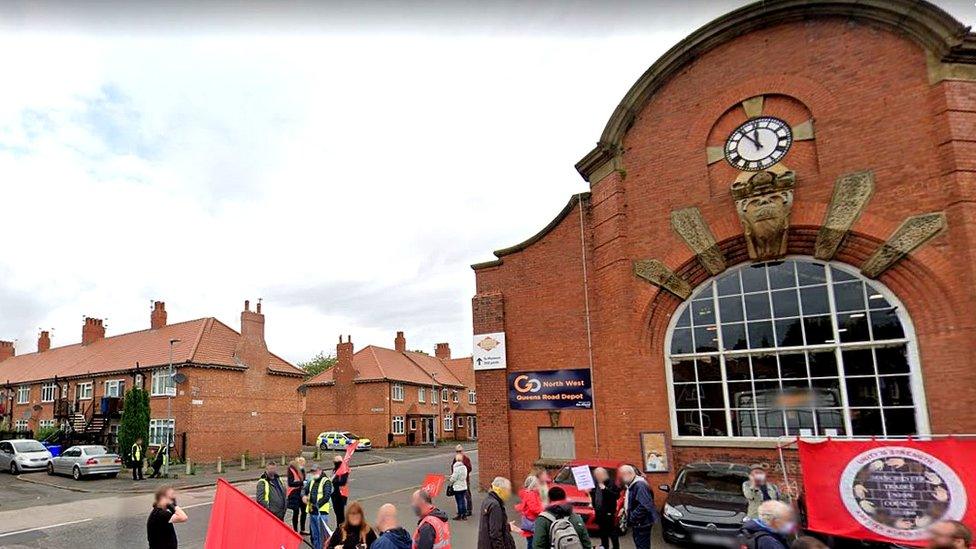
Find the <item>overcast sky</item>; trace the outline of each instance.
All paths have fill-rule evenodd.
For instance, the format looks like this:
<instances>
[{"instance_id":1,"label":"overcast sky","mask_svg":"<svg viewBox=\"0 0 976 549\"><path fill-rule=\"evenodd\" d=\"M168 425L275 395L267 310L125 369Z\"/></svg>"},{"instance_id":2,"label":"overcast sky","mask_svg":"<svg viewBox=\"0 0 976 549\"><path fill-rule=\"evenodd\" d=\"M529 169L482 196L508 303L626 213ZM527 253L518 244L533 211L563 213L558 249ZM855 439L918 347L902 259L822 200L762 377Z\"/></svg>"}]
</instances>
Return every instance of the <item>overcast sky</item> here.
<instances>
[{"instance_id":1,"label":"overcast sky","mask_svg":"<svg viewBox=\"0 0 976 549\"><path fill-rule=\"evenodd\" d=\"M166 300L171 322L213 315L238 329L243 299L264 299L271 350L294 362L334 348L339 334L352 334L354 343L392 346L395 330L405 330L409 348L431 351L435 342L449 341L456 356L470 353L474 276L468 265L493 258L491 251L522 241L544 227L574 193L588 189L572 165L593 146L612 111L631 84L662 53L700 25L747 1L627 2L166 2L154 9L142 2L4 2L0 7L0 235L0 339L17 339L17 353L34 352L38 329L54 329L54 346L79 342L83 315L107 318L109 335L148 328L151 299ZM973 1L942 4L967 24L976 19Z\"/></svg>"}]
</instances>

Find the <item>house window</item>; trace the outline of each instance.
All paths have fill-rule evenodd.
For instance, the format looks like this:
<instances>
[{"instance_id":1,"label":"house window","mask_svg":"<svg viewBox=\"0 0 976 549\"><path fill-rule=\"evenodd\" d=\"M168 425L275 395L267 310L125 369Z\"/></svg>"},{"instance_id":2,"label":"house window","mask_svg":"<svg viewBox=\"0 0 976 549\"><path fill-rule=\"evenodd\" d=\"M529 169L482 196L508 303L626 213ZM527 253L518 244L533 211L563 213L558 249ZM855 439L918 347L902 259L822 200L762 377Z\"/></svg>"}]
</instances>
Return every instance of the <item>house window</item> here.
<instances>
[{"instance_id":1,"label":"house window","mask_svg":"<svg viewBox=\"0 0 976 549\"><path fill-rule=\"evenodd\" d=\"M459 403L459 391L455 390L452 393L452 401L455 403Z\"/></svg>"},{"instance_id":2,"label":"house window","mask_svg":"<svg viewBox=\"0 0 976 549\"><path fill-rule=\"evenodd\" d=\"M403 435L405 432L405 422L403 416L394 416L392 419L392 433L395 435Z\"/></svg>"},{"instance_id":3,"label":"house window","mask_svg":"<svg viewBox=\"0 0 976 549\"><path fill-rule=\"evenodd\" d=\"M453 414L448 413L444 415L443 422L443 430L448 432L454 430L454 419Z\"/></svg>"},{"instance_id":4,"label":"house window","mask_svg":"<svg viewBox=\"0 0 976 549\"><path fill-rule=\"evenodd\" d=\"M426 390L424 387L420 387L419 389L418 387L418 402L421 403L425 403L426 401Z\"/></svg>"},{"instance_id":5,"label":"house window","mask_svg":"<svg viewBox=\"0 0 976 549\"><path fill-rule=\"evenodd\" d=\"M55 424L54 420L52 419L43 419L45 420L40 420L38 424L40 428L44 429L45 428L53 428Z\"/></svg>"},{"instance_id":6,"label":"house window","mask_svg":"<svg viewBox=\"0 0 976 549\"><path fill-rule=\"evenodd\" d=\"M575 459L575 436L573 428L539 428L539 436L540 458L545 459L553 459L566 460Z\"/></svg>"},{"instance_id":7,"label":"house window","mask_svg":"<svg viewBox=\"0 0 976 549\"><path fill-rule=\"evenodd\" d=\"M468 394L468 402L473 405L476 404L476 392L474 391L469 391Z\"/></svg>"},{"instance_id":8,"label":"house window","mask_svg":"<svg viewBox=\"0 0 976 549\"><path fill-rule=\"evenodd\" d=\"M392 385L391 391L392 395L392 400L402 402L404 399L404 389L402 384L396 383Z\"/></svg>"},{"instance_id":9,"label":"house window","mask_svg":"<svg viewBox=\"0 0 976 549\"><path fill-rule=\"evenodd\" d=\"M171 419L151 419L149 427L149 444L154 445L165 445L168 439L170 447L174 445L175 420Z\"/></svg>"},{"instance_id":10,"label":"house window","mask_svg":"<svg viewBox=\"0 0 976 549\"><path fill-rule=\"evenodd\" d=\"M41 402L47 403L55 401L55 396L57 389L57 385L54 383L46 383L41 386Z\"/></svg>"},{"instance_id":11,"label":"house window","mask_svg":"<svg viewBox=\"0 0 976 549\"><path fill-rule=\"evenodd\" d=\"M416 431L417 429L417 421L415 418L411 418L409 423L411 432L412 431Z\"/></svg>"},{"instance_id":12,"label":"house window","mask_svg":"<svg viewBox=\"0 0 976 549\"><path fill-rule=\"evenodd\" d=\"M729 271L699 287L688 302L676 312L668 337L668 370L673 428L679 437L705 437L856 436L900 436L924 433L928 431L913 334L907 314L891 293L877 282L868 280L849 267L797 258L774 263L746 265Z\"/></svg>"},{"instance_id":13,"label":"house window","mask_svg":"<svg viewBox=\"0 0 976 549\"><path fill-rule=\"evenodd\" d=\"M18 431L27 431L28 429L28 420L24 419L18 419L15 423L15 430Z\"/></svg>"},{"instance_id":14,"label":"house window","mask_svg":"<svg viewBox=\"0 0 976 549\"><path fill-rule=\"evenodd\" d=\"M93 382L85 382L83 383L78 383L75 388L76 396L77 400L87 400L92 399L93 393Z\"/></svg>"},{"instance_id":15,"label":"house window","mask_svg":"<svg viewBox=\"0 0 976 549\"><path fill-rule=\"evenodd\" d=\"M441 396L441 400L446 403L449 399L450 398L449 391L448 389L442 389Z\"/></svg>"},{"instance_id":16,"label":"house window","mask_svg":"<svg viewBox=\"0 0 976 549\"><path fill-rule=\"evenodd\" d=\"M151 396L176 396L176 392L175 383L167 370L157 370L152 372L151 385Z\"/></svg>"},{"instance_id":17,"label":"house window","mask_svg":"<svg viewBox=\"0 0 976 549\"><path fill-rule=\"evenodd\" d=\"M436 405L438 402L438 394L439 394L436 389L432 388L431 393L431 401L432 405Z\"/></svg>"},{"instance_id":18,"label":"house window","mask_svg":"<svg viewBox=\"0 0 976 549\"><path fill-rule=\"evenodd\" d=\"M124 392L124 387L125 383L124 380L110 380L105 382L105 387L104 396L109 397L118 398L123 396Z\"/></svg>"},{"instance_id":19,"label":"house window","mask_svg":"<svg viewBox=\"0 0 976 549\"><path fill-rule=\"evenodd\" d=\"M24 385L18 386L17 399L17 404L25 404L29 402L30 394L30 386Z\"/></svg>"}]
</instances>

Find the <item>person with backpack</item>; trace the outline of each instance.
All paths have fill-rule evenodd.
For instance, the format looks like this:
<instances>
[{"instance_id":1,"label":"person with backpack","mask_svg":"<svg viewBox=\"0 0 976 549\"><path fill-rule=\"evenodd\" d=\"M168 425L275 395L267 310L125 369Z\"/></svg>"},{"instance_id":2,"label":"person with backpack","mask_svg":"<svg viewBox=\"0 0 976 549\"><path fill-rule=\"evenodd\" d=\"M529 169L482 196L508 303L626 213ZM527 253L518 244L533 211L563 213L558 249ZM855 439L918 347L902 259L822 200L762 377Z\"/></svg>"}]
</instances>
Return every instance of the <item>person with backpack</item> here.
<instances>
[{"instance_id":1,"label":"person with backpack","mask_svg":"<svg viewBox=\"0 0 976 549\"><path fill-rule=\"evenodd\" d=\"M631 465L622 465L619 470L619 474L626 489L626 493L622 512L628 526L632 530L634 542L636 549L650 549L652 527L659 519L652 492L643 476L638 474L636 468Z\"/></svg>"},{"instance_id":2,"label":"person with backpack","mask_svg":"<svg viewBox=\"0 0 976 549\"><path fill-rule=\"evenodd\" d=\"M550 504L538 517L535 522L535 529L533 537L533 549L592 549L592 545L582 517L575 513L571 503L567 501L565 490L557 485L549 489L548 495Z\"/></svg>"},{"instance_id":3,"label":"person with backpack","mask_svg":"<svg viewBox=\"0 0 976 549\"><path fill-rule=\"evenodd\" d=\"M788 549L788 537L796 531L795 513L791 507L785 503L775 500L766 500L758 506L758 518L748 520L741 529L739 535L739 544L742 549Z\"/></svg>"},{"instance_id":4,"label":"person with backpack","mask_svg":"<svg viewBox=\"0 0 976 549\"><path fill-rule=\"evenodd\" d=\"M485 498L481 508L481 515L479 524L477 549L515 549L515 542L511 532L520 532L521 528L508 520L505 504L511 497L511 483L507 478L497 477L492 481L491 490Z\"/></svg>"}]
</instances>

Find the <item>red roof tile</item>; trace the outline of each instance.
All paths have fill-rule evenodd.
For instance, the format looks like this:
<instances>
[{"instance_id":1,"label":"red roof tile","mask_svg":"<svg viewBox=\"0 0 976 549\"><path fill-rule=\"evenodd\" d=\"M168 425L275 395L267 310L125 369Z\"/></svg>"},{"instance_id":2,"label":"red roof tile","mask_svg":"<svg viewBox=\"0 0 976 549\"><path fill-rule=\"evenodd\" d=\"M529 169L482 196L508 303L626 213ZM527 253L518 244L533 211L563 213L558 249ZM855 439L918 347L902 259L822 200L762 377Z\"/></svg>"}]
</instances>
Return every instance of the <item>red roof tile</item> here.
<instances>
[{"instance_id":1,"label":"red roof tile","mask_svg":"<svg viewBox=\"0 0 976 549\"><path fill-rule=\"evenodd\" d=\"M409 351L401 352L391 349L370 345L358 350L353 356L353 367L357 372L356 381L377 381L384 380L423 385L430 385L436 378L437 384L452 387L473 387L473 368L470 377L470 386L458 375L464 369L450 363L463 361L471 368L471 358L464 359L444 360L422 353ZM332 368L310 379L308 384L328 384L334 381Z\"/></svg>"}]
</instances>

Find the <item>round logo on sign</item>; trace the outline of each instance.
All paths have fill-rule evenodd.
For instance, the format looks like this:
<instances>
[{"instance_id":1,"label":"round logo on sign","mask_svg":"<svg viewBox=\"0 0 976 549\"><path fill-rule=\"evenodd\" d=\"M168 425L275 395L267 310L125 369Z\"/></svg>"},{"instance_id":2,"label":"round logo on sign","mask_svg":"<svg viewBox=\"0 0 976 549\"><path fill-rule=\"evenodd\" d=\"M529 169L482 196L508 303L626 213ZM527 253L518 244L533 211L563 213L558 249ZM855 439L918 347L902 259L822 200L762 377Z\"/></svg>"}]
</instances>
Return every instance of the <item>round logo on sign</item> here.
<instances>
[{"instance_id":1,"label":"round logo on sign","mask_svg":"<svg viewBox=\"0 0 976 549\"><path fill-rule=\"evenodd\" d=\"M918 540L926 537L926 528L935 521L946 519L959 519L965 514L967 499L963 485L957 474L941 460L921 450L905 447L882 447L865 451L851 460L842 473L839 486L841 498L850 514L864 527L879 535L902 540Z\"/></svg>"}]
</instances>

